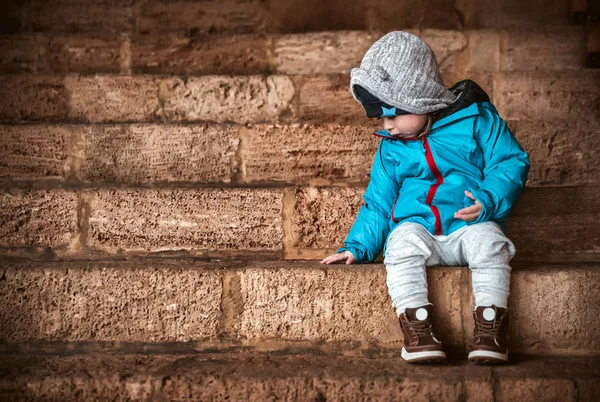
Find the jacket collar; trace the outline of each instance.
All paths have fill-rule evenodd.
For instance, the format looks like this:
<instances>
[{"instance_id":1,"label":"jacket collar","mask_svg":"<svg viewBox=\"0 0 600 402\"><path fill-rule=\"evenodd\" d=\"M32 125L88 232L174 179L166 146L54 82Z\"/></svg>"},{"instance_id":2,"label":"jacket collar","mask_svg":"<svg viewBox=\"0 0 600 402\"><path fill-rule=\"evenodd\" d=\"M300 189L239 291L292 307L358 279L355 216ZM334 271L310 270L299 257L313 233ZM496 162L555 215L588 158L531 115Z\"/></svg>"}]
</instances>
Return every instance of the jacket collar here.
<instances>
[{"instance_id":1,"label":"jacket collar","mask_svg":"<svg viewBox=\"0 0 600 402\"><path fill-rule=\"evenodd\" d=\"M433 117L435 121L432 126L430 134L439 128L445 126L458 120L479 114L479 108L478 103L490 101L489 97L481 87L472 80L464 80L457 83L449 90L458 96L452 104L445 108L433 113ZM372 133L377 136L397 140L415 140L418 138L404 138L402 139L394 137L385 130L381 130Z\"/></svg>"},{"instance_id":2,"label":"jacket collar","mask_svg":"<svg viewBox=\"0 0 600 402\"><path fill-rule=\"evenodd\" d=\"M479 106L477 103L473 103L465 108L457 111L437 121L432 125L431 130L429 135L433 134L435 130L459 120L469 117L474 116L479 114ZM373 133L373 135L384 138L387 138L395 140L416 140L416 137L404 138L398 138L393 136L388 132L383 129Z\"/></svg>"}]
</instances>

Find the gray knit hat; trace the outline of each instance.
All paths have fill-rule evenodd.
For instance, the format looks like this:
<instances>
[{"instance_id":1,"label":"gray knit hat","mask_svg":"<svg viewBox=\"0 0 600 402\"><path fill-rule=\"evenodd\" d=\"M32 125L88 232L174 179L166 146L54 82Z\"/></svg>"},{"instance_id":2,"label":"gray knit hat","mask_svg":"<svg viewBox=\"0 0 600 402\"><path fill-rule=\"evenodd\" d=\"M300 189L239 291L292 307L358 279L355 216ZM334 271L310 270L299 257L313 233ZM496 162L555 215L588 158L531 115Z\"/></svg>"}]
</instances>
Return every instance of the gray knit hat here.
<instances>
[{"instance_id":1,"label":"gray knit hat","mask_svg":"<svg viewBox=\"0 0 600 402\"><path fill-rule=\"evenodd\" d=\"M360 97L356 91L355 85L362 87L377 98L404 111L416 114L424 114L436 111L452 104L457 97L444 86L435 55L432 50L426 43L416 36L407 32L396 31L388 33L373 44L363 58L359 68L352 68L350 85L352 94L356 100L360 102Z\"/></svg>"}]
</instances>

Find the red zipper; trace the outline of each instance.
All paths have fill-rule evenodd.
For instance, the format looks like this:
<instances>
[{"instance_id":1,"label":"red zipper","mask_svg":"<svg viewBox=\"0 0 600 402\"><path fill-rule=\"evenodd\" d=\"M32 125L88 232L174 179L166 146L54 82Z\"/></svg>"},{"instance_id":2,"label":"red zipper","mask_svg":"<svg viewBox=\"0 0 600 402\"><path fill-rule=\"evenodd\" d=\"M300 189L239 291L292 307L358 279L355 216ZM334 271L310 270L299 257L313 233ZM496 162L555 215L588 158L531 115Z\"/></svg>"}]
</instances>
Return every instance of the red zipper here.
<instances>
[{"instance_id":1,"label":"red zipper","mask_svg":"<svg viewBox=\"0 0 600 402\"><path fill-rule=\"evenodd\" d=\"M435 217L435 229L436 235L442 235L442 230L441 219L439 211L437 207L432 204L433 199L438 188L443 182L443 177L440 172L434 160L427 138L424 138L423 142L426 153L426 159L429 167L436 178L436 183L430 187L426 200L426 202L430 207Z\"/></svg>"}]
</instances>

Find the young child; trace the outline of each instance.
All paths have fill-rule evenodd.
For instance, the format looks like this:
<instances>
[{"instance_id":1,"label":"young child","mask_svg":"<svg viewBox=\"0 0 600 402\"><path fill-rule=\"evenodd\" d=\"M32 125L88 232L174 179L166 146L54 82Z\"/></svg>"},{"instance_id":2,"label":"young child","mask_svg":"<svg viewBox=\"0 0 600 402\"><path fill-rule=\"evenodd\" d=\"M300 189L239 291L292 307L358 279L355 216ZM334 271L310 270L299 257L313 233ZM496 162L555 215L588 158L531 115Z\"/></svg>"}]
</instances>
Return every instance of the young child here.
<instances>
[{"instance_id":1,"label":"young child","mask_svg":"<svg viewBox=\"0 0 600 402\"><path fill-rule=\"evenodd\" d=\"M509 215L523 190L530 165L527 155L521 148L483 90L471 80L461 81L448 90L443 84L435 56L430 47L416 36L406 32L391 32L375 42L365 55L359 67L351 71L351 93L366 111L368 118L382 118L383 130L373 133L382 138L373 162L370 179L359 214L341 250L320 262L327 264L342 262L349 264L373 261L384 250L388 290L404 336L403 359L409 362L430 362L446 358L441 343L432 332L433 308L427 297L426 265L468 265L471 271L475 306L473 314L475 322L474 343L468 360L486 363L506 362L508 358L506 342L510 272L509 262L515 252L514 244L504 235L502 223Z\"/></svg>"}]
</instances>

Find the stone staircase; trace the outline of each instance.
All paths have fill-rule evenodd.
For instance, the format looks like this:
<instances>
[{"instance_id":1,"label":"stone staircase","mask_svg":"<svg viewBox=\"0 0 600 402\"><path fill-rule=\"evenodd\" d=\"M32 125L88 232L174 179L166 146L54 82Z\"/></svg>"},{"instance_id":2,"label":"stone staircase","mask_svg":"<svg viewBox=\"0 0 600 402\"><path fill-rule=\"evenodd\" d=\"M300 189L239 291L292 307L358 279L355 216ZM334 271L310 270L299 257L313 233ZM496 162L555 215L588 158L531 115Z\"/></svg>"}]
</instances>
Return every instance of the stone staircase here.
<instances>
[{"instance_id":1,"label":"stone staircase","mask_svg":"<svg viewBox=\"0 0 600 402\"><path fill-rule=\"evenodd\" d=\"M0 296L0 400L277 400L594 401L600 388L600 228L600 161L600 71L586 68L586 29L568 24L569 2L556 0L526 2L481 0L402 2L383 0L368 2L220 1L11 0L0 18ZM386 289L383 264L322 266L315 261L339 248L358 211L378 139L368 134L375 127L348 93L349 71L383 31L410 28L436 50L446 84L470 77L485 88L533 162L527 188L507 227L519 251L514 261L511 291L511 366L487 367L467 364L464 357L473 332L470 273L467 267L437 267L429 270L430 297L436 308L438 333L447 346L451 361L441 366L409 366L398 357L403 340Z\"/></svg>"}]
</instances>

